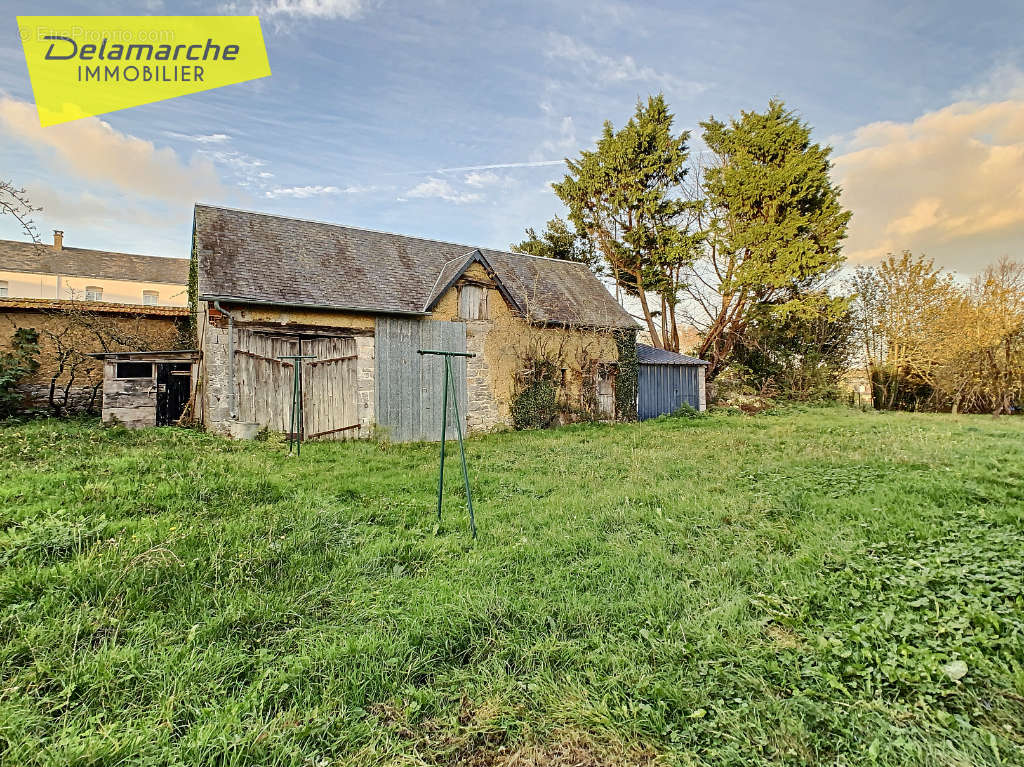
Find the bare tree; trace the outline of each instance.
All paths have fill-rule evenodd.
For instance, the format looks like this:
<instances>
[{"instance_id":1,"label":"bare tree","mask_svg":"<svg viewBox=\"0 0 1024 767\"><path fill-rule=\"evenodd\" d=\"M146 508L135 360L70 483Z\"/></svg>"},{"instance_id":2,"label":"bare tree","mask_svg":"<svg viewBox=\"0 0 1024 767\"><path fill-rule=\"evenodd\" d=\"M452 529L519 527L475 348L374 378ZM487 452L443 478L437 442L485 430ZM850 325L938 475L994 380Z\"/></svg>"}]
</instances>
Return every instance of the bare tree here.
<instances>
[{"instance_id":1,"label":"bare tree","mask_svg":"<svg viewBox=\"0 0 1024 767\"><path fill-rule=\"evenodd\" d=\"M46 350L47 363L53 365L49 370L48 405L55 414L65 414L74 408L73 394L79 389L88 388L91 394L84 408L89 412L94 412L102 383L102 366L88 353L122 351L142 351L167 344L165 339L156 338L146 330L144 318L139 316L129 318L108 315L91 311L74 297L57 308L47 311L52 320L40 331L40 339Z\"/></svg>"},{"instance_id":2,"label":"bare tree","mask_svg":"<svg viewBox=\"0 0 1024 767\"><path fill-rule=\"evenodd\" d=\"M10 180L0 179L0 216L5 215L13 216L17 220L23 231L34 243L40 243L38 230L32 218L33 214L39 212L41 208L33 206L30 202L25 189L17 186Z\"/></svg>"}]
</instances>

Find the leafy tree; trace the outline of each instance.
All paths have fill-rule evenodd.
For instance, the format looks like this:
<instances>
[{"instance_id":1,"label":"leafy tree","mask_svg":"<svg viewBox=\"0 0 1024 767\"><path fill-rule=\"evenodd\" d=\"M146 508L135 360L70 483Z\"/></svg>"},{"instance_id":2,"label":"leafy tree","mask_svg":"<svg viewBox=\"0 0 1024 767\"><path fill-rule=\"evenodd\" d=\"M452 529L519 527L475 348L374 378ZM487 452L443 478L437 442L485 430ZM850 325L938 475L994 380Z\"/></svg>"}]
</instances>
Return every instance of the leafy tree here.
<instances>
[{"instance_id":1,"label":"leafy tree","mask_svg":"<svg viewBox=\"0 0 1024 767\"><path fill-rule=\"evenodd\" d=\"M856 326L872 384L872 396L875 407L882 409L916 409L933 396L935 388L934 374L938 371L942 329L949 307L960 295L951 275L946 274L929 259L913 256L908 250L899 255L890 254L878 267L860 267L850 284L856 295L854 306Z\"/></svg>"},{"instance_id":2,"label":"leafy tree","mask_svg":"<svg viewBox=\"0 0 1024 767\"><path fill-rule=\"evenodd\" d=\"M877 267L861 267L851 283L857 294L854 306L858 334L870 372L875 407L887 409L950 408L955 411L1009 413L1024 394L1024 264L1005 259L990 266L964 286L928 259L907 253L889 256Z\"/></svg>"},{"instance_id":3,"label":"leafy tree","mask_svg":"<svg viewBox=\"0 0 1024 767\"><path fill-rule=\"evenodd\" d=\"M856 346L853 315L848 303L830 301L827 296L822 302L829 310L805 313L791 312L780 320L769 307L760 307L752 318L747 330L734 349L734 360L746 371L748 382L759 391L783 391L797 400L830 399L836 395L841 378L849 368Z\"/></svg>"},{"instance_id":4,"label":"leafy tree","mask_svg":"<svg viewBox=\"0 0 1024 767\"><path fill-rule=\"evenodd\" d=\"M588 237L579 234L563 219L557 216L547 222L545 229L539 236L533 227L526 228L526 239L510 246L513 252L561 260L584 263L597 272L601 272L600 259Z\"/></svg>"},{"instance_id":5,"label":"leafy tree","mask_svg":"<svg viewBox=\"0 0 1024 767\"><path fill-rule=\"evenodd\" d=\"M653 345L663 348L664 343L656 325L648 297L648 291L665 297L678 296L679 282L672 279L672 269L691 260L695 235L686 230L684 218L693 206L679 195L680 186L686 174L688 130L676 135L672 132L673 116L661 94L638 104L634 115L622 129L615 131L610 121L606 123L595 149L582 151L578 160L567 160L569 171L563 181L552 186L569 209L571 221L596 247L609 266L618 286L638 298Z\"/></svg>"},{"instance_id":6,"label":"leafy tree","mask_svg":"<svg viewBox=\"0 0 1024 767\"><path fill-rule=\"evenodd\" d=\"M698 354L712 363L708 374L714 376L727 365L736 346L741 343L753 320L785 322L791 314L836 313L842 300L830 298L822 289L844 260L839 249L851 214L840 206L839 191L829 177L831 148L811 142L811 129L780 101L772 100L765 112L746 112L726 123L713 118L701 123L704 140L714 159L704 171L702 186L706 207L701 212L701 224L707 223L708 235L704 256L697 261L687 289L697 308L693 322L702 330L703 339Z\"/></svg>"},{"instance_id":7,"label":"leafy tree","mask_svg":"<svg viewBox=\"0 0 1024 767\"><path fill-rule=\"evenodd\" d=\"M0 354L0 418L8 417L17 411L23 398L16 389L17 384L34 373L39 367L38 332L30 328L17 328L11 338L11 350Z\"/></svg>"},{"instance_id":8,"label":"leafy tree","mask_svg":"<svg viewBox=\"0 0 1024 767\"><path fill-rule=\"evenodd\" d=\"M1015 402L1024 400L1024 264L1003 259L988 267L943 307L935 334L937 365L932 377L936 387L950 402L954 412L959 410L991 412L995 415L1012 413Z\"/></svg>"}]
</instances>

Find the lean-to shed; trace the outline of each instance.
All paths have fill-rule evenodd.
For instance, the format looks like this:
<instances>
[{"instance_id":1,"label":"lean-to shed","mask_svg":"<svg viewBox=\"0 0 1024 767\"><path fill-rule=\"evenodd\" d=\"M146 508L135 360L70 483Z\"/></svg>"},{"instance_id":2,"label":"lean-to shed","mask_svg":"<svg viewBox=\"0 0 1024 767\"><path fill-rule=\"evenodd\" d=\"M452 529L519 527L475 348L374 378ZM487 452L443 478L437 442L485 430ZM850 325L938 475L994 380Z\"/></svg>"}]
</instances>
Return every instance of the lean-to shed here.
<instances>
[{"instance_id":1,"label":"lean-to shed","mask_svg":"<svg viewBox=\"0 0 1024 767\"><path fill-rule=\"evenodd\" d=\"M638 416L641 421L673 412L685 404L699 411L706 410L706 392L705 375L708 362L693 357L637 343L638 375Z\"/></svg>"},{"instance_id":2,"label":"lean-to shed","mask_svg":"<svg viewBox=\"0 0 1024 767\"><path fill-rule=\"evenodd\" d=\"M103 423L118 423L129 428L175 425L180 421L191 399L199 355L199 350L172 350L162 351L96 353L88 355L103 361L104 371L102 417Z\"/></svg>"}]
</instances>

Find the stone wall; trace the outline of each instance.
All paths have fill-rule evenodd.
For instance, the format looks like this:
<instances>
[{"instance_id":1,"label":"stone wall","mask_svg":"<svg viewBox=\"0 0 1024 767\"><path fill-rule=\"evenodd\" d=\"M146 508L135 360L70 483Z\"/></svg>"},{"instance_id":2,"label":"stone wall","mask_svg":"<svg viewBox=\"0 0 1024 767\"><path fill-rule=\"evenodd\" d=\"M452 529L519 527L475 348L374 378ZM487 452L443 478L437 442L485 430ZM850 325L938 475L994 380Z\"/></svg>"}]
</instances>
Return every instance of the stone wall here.
<instances>
[{"instance_id":1,"label":"stone wall","mask_svg":"<svg viewBox=\"0 0 1024 767\"><path fill-rule=\"evenodd\" d=\"M373 336L364 336L356 336L357 360L357 391L359 422L361 427L359 432L361 437L368 437L372 434L375 422L375 340Z\"/></svg>"},{"instance_id":2,"label":"stone wall","mask_svg":"<svg viewBox=\"0 0 1024 767\"><path fill-rule=\"evenodd\" d=\"M618 363L618 350L611 332L536 326L527 322L507 304L491 278L480 264L473 264L453 287L440 298L431 315L434 320L466 322L467 351L478 355L467 361L468 410L467 423L470 432L482 432L512 425L511 406L515 392L515 379L525 356L540 354L558 360L567 373L561 394L573 404L581 402L588 382L580 369L588 363ZM466 283L488 287L488 316L486 320L461 320L458 316L458 287Z\"/></svg>"},{"instance_id":3,"label":"stone wall","mask_svg":"<svg viewBox=\"0 0 1024 767\"><path fill-rule=\"evenodd\" d=\"M103 378L102 363L84 355L94 352L115 351L164 350L177 348L182 324L188 319L183 310L157 309L169 314L152 316L145 307L104 307L102 311L92 311L80 302L60 301L32 302L14 299L0 301L0 352L9 350L12 335L17 328L33 328L39 332L40 366L35 374L18 387L24 393L26 408L50 408L50 387L54 384L56 404L61 413L100 412Z\"/></svg>"},{"instance_id":4,"label":"stone wall","mask_svg":"<svg viewBox=\"0 0 1024 767\"><path fill-rule=\"evenodd\" d=\"M231 396L229 364L229 334L226 322L214 324L209 321L208 307L203 303L200 308L199 336L202 353L199 378L200 391L198 397L201 404L201 420L207 428L215 433L227 435L232 433Z\"/></svg>"},{"instance_id":5,"label":"stone wall","mask_svg":"<svg viewBox=\"0 0 1024 767\"><path fill-rule=\"evenodd\" d=\"M475 320L466 322L466 337L467 351L477 356L467 359L467 430L471 433L485 432L507 424L507 420L502 418L502 411L497 398L493 371L486 352L487 339L494 325L490 320Z\"/></svg>"}]
</instances>

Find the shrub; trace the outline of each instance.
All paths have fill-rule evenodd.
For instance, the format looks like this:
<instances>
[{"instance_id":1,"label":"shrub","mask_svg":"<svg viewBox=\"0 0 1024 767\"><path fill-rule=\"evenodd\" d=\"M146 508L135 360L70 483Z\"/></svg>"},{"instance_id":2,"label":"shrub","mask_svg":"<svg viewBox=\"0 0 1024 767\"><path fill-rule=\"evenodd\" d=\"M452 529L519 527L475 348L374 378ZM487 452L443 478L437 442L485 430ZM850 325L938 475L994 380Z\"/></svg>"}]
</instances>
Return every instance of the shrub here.
<instances>
[{"instance_id":1,"label":"shrub","mask_svg":"<svg viewBox=\"0 0 1024 767\"><path fill-rule=\"evenodd\" d=\"M37 330L30 328L17 328L11 338L11 350L0 355L0 419L14 414L20 407L23 397L16 389L17 384L37 371L39 367L38 355L39 351Z\"/></svg>"}]
</instances>

